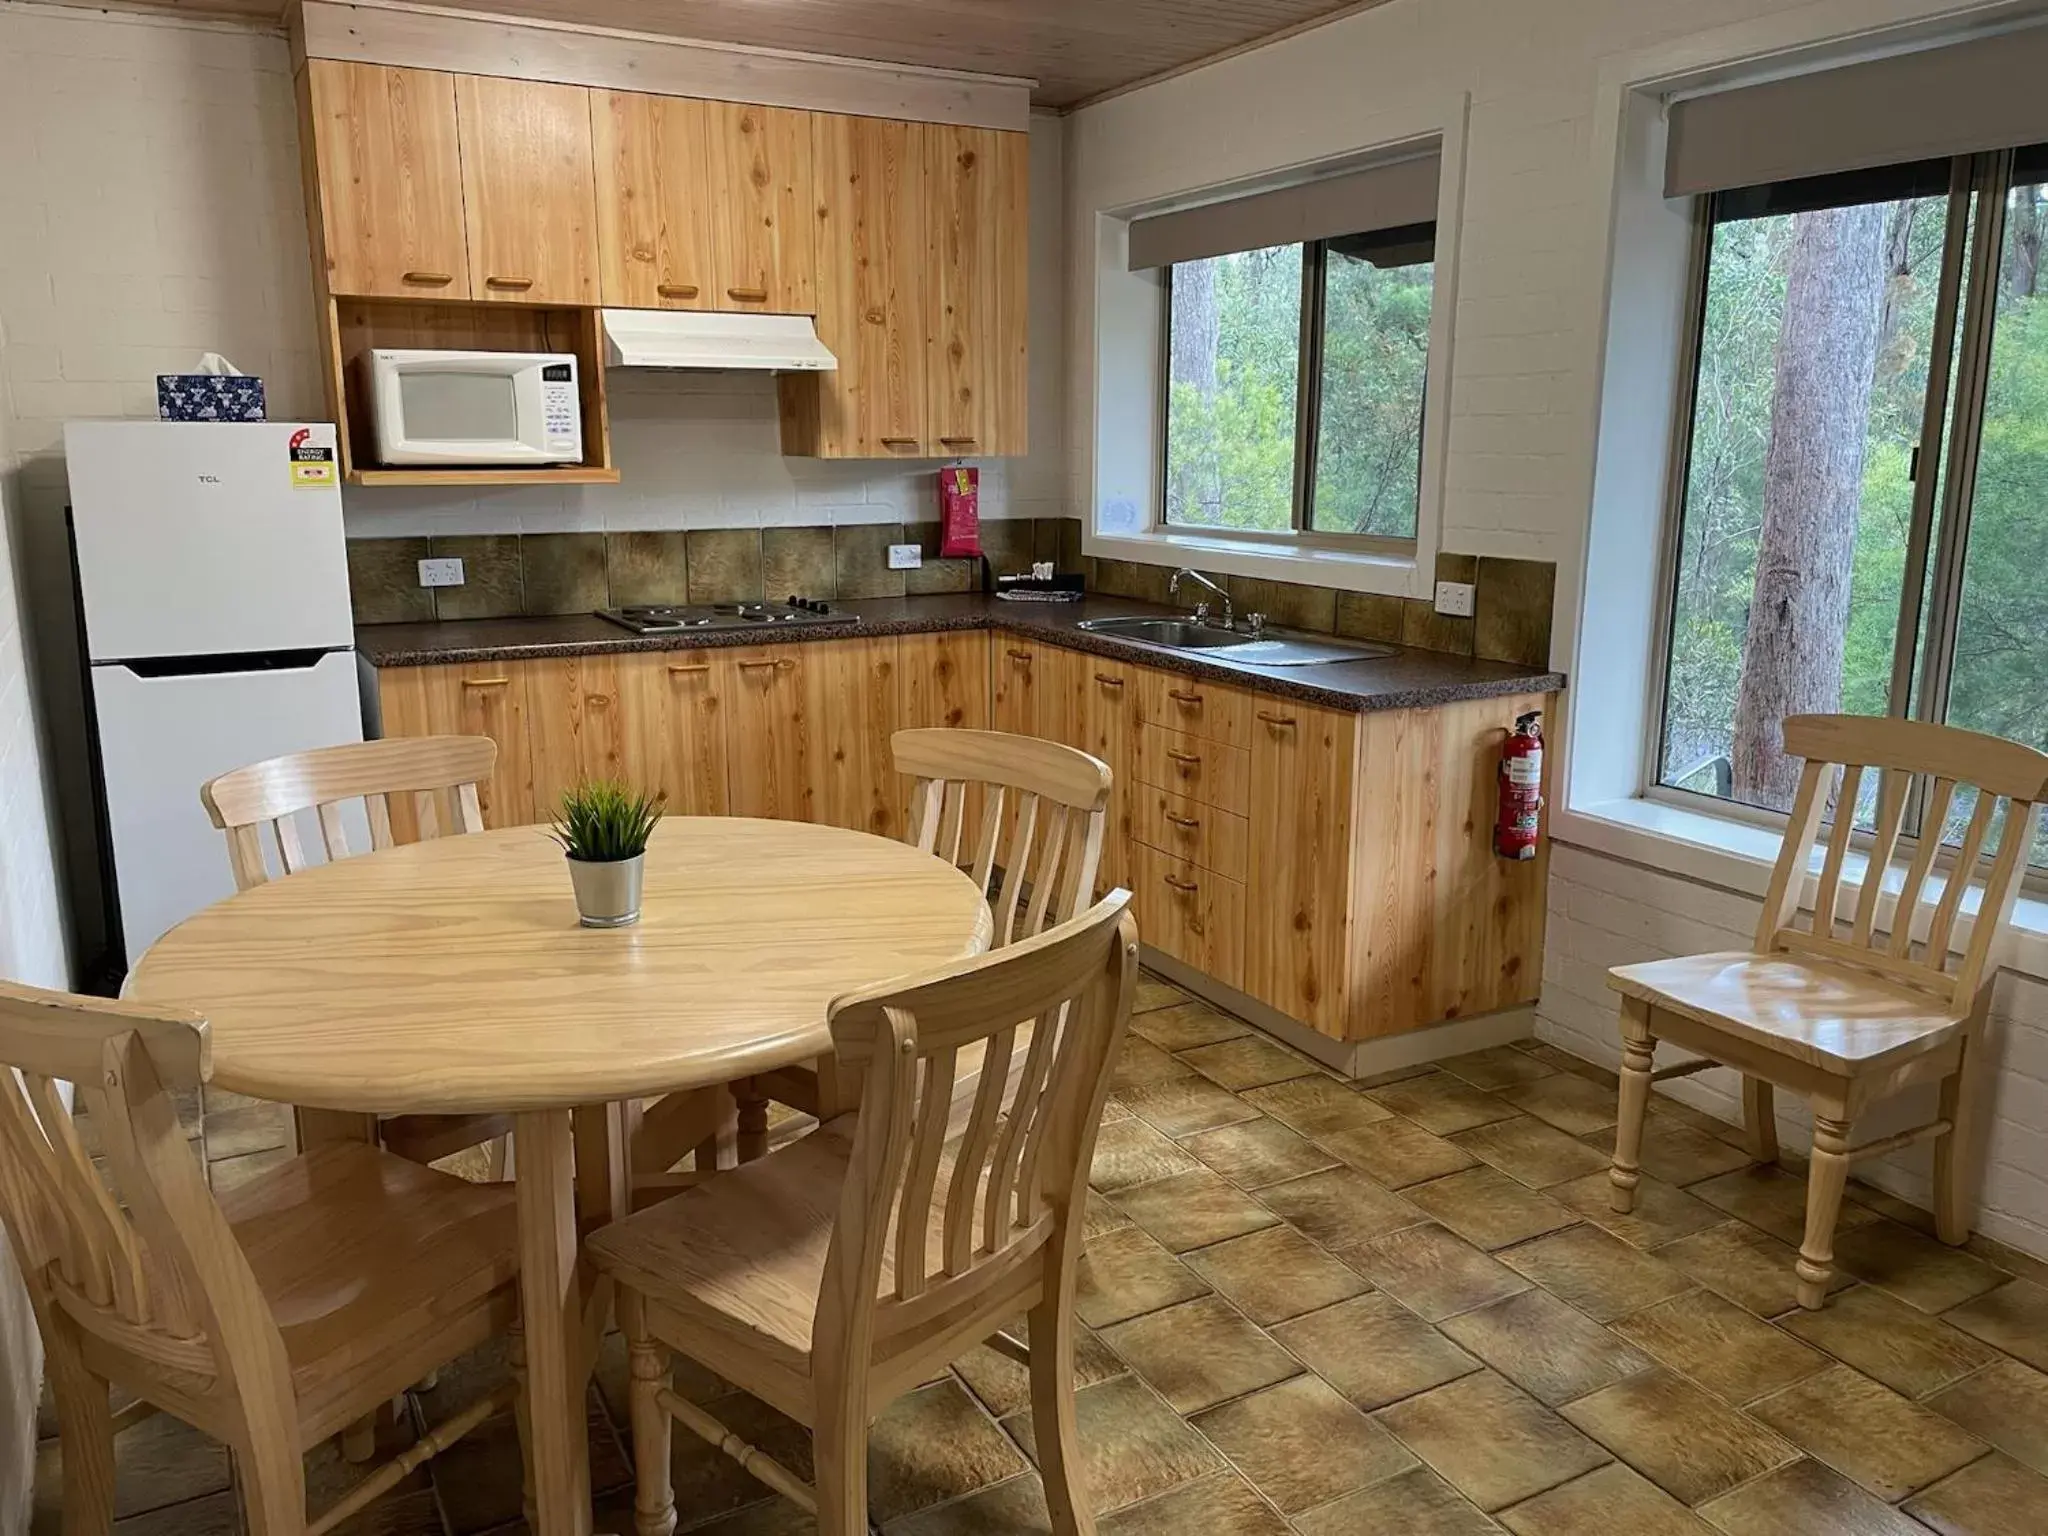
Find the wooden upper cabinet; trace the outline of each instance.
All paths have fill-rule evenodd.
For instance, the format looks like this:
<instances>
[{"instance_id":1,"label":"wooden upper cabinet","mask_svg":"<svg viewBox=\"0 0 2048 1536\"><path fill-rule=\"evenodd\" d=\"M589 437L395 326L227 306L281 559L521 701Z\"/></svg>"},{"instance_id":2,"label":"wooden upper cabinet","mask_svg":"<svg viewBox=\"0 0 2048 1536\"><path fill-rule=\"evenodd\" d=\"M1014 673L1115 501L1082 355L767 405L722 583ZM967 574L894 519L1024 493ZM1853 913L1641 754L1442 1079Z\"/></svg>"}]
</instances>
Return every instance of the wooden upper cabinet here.
<instances>
[{"instance_id":1,"label":"wooden upper cabinet","mask_svg":"<svg viewBox=\"0 0 2048 1536\"><path fill-rule=\"evenodd\" d=\"M466 74L455 79L471 292L475 298L531 303L596 305L599 295L590 92L586 88Z\"/></svg>"},{"instance_id":2,"label":"wooden upper cabinet","mask_svg":"<svg viewBox=\"0 0 2048 1536\"><path fill-rule=\"evenodd\" d=\"M1027 134L929 124L925 129L929 246L926 306L930 344L928 433L937 452L947 455L1019 455L1027 452L1028 145Z\"/></svg>"},{"instance_id":3,"label":"wooden upper cabinet","mask_svg":"<svg viewBox=\"0 0 2048 1536\"><path fill-rule=\"evenodd\" d=\"M711 105L699 100L617 91L593 91L590 99L602 302L612 307L719 309L713 258L714 199L709 178L707 142Z\"/></svg>"},{"instance_id":4,"label":"wooden upper cabinet","mask_svg":"<svg viewBox=\"0 0 2048 1536\"><path fill-rule=\"evenodd\" d=\"M706 102L704 139L710 200L713 214L712 308L775 313L810 313L816 308L815 255L811 226L817 217L811 114L799 110L719 102Z\"/></svg>"},{"instance_id":5,"label":"wooden upper cabinet","mask_svg":"<svg viewBox=\"0 0 2048 1536\"><path fill-rule=\"evenodd\" d=\"M468 298L471 292L465 233L461 158L458 143L455 77L447 73L327 60L307 61L306 89L317 184L317 215L329 291L340 295Z\"/></svg>"}]
</instances>

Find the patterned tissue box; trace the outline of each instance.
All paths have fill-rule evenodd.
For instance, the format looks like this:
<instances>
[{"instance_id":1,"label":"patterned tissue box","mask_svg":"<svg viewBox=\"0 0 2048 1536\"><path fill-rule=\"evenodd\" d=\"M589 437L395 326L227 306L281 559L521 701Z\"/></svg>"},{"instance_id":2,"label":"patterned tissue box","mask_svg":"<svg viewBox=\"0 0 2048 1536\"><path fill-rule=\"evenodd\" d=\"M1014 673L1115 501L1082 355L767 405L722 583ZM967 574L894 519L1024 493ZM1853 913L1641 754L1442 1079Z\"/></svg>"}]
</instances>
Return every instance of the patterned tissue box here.
<instances>
[{"instance_id":1,"label":"patterned tissue box","mask_svg":"<svg viewBox=\"0 0 2048 1536\"><path fill-rule=\"evenodd\" d=\"M167 374L157 376L159 419L177 421L266 421L265 387L260 377L245 375Z\"/></svg>"}]
</instances>

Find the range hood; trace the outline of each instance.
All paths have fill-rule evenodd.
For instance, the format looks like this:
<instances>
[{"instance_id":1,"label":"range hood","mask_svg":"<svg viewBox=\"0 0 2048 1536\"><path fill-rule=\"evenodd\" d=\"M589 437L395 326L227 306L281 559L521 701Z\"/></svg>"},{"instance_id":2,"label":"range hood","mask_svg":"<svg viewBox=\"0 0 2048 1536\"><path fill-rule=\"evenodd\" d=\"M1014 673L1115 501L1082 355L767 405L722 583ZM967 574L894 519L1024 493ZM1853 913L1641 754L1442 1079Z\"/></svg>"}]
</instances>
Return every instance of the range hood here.
<instances>
[{"instance_id":1,"label":"range hood","mask_svg":"<svg viewBox=\"0 0 2048 1536\"><path fill-rule=\"evenodd\" d=\"M608 309L602 311L606 366L625 368L802 372L836 370L838 361L819 339L810 316L651 310Z\"/></svg>"}]
</instances>

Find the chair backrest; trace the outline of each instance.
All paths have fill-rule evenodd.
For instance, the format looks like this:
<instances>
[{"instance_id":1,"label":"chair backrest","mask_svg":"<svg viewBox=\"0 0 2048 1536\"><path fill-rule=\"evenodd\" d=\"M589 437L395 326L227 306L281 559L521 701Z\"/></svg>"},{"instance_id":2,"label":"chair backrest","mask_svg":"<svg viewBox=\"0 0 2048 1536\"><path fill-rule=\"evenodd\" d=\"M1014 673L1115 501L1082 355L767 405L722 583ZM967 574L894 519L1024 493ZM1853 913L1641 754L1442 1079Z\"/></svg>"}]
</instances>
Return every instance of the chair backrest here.
<instances>
[{"instance_id":1,"label":"chair backrest","mask_svg":"<svg viewBox=\"0 0 2048 1536\"><path fill-rule=\"evenodd\" d=\"M981 730L920 728L895 732L891 744L897 770L915 777L908 841L968 871L991 904L997 948L1071 919L1090 905L1102 847L1113 774L1107 764L1082 751L1038 738Z\"/></svg>"},{"instance_id":2,"label":"chair backrest","mask_svg":"<svg viewBox=\"0 0 2048 1536\"><path fill-rule=\"evenodd\" d=\"M831 1029L841 1061L866 1073L849 1174L827 1263L814 1350L842 1350L841 1363L852 1368L911 1349L991 1305L1013 1314L1025 1266L1059 1236L1068 1249L1078 1244L1089 1166L1113 1065L1128 1023L1138 972L1138 940L1128 892L1117 891L1071 922L975 959L845 996L831 1006ZM947 1150L955 1069L964 1050L984 1043L987 1056L965 1131ZM1012 1051L1027 1024L1031 1032L1021 1072L1008 1071ZM881 1294L885 1257L892 1260L887 1295Z\"/></svg>"},{"instance_id":3,"label":"chair backrest","mask_svg":"<svg viewBox=\"0 0 2048 1536\"><path fill-rule=\"evenodd\" d=\"M1869 969L1929 992L1961 1015L1973 1006L1993 944L2010 920L2048 779L2048 754L1997 737L1919 721L1840 715L1788 717L1783 726L1785 751L1806 761L1759 927L1756 949L1804 953ZM1866 875L1845 937L1837 915L1842 873L1867 772L1878 774L1874 832ZM1875 929L1884 870L1896 850L1916 781L1922 785L1921 835L1904 877L1888 935ZM1967 949L1950 972L1950 944L1967 891L1978 879L1982 859L1989 855L1995 828L1997 849L1981 879L1982 893ZM1942 828L1973 796L1974 801L1953 866L1936 893L1928 878L1943 842ZM1829 804L1833 804L1811 927L1796 927L1805 875ZM1925 938L1916 957L1913 936L1923 908L1927 909Z\"/></svg>"},{"instance_id":4,"label":"chair backrest","mask_svg":"<svg viewBox=\"0 0 2048 1536\"><path fill-rule=\"evenodd\" d=\"M483 829L478 786L490 777L497 754L496 743L485 737L437 736L351 743L273 758L222 774L201 787L201 797L215 825L225 831L238 890L263 883L268 879L263 832L268 829L284 874L296 873L309 864L295 820L302 811L314 810L327 859L350 856L342 812L347 801L362 800L374 849L394 844L391 796L410 794L420 839Z\"/></svg>"},{"instance_id":5,"label":"chair backrest","mask_svg":"<svg viewBox=\"0 0 2048 1536\"><path fill-rule=\"evenodd\" d=\"M242 1250L208 1188L197 1156L180 1129L170 1090L195 1090L205 1075L209 1040L203 1022L183 1013L0 983L0 1214L39 1313L54 1307L80 1328L168 1381L187 1399L239 1397L248 1412L293 1413L289 1370L282 1340ZM95 1166L58 1091L67 1081L98 1133L107 1172Z\"/></svg>"}]
</instances>

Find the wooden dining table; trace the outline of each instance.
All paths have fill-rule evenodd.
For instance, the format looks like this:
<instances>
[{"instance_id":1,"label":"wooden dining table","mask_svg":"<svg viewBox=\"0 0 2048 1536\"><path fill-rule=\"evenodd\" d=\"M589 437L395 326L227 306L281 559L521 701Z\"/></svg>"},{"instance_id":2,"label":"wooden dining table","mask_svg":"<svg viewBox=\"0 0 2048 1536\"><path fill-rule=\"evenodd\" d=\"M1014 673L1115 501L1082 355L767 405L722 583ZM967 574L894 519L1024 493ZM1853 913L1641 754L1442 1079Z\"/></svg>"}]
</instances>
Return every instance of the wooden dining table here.
<instances>
[{"instance_id":1,"label":"wooden dining table","mask_svg":"<svg viewBox=\"0 0 2048 1536\"><path fill-rule=\"evenodd\" d=\"M637 926L608 930L581 928L560 849L536 826L429 840L338 861L246 890L191 917L158 940L131 974L129 996L193 1008L211 1023L211 1082L240 1094L361 1116L512 1112L535 1524L542 1536L585 1536L593 1522L584 1395L610 1297L579 1260L580 1234L630 1207L618 1104L728 1082L814 1058L829 1048L827 1005L840 992L982 952L991 938L990 912L971 879L945 862L900 843L845 829L792 822L717 818L667 818L646 852L644 914Z\"/></svg>"}]
</instances>

